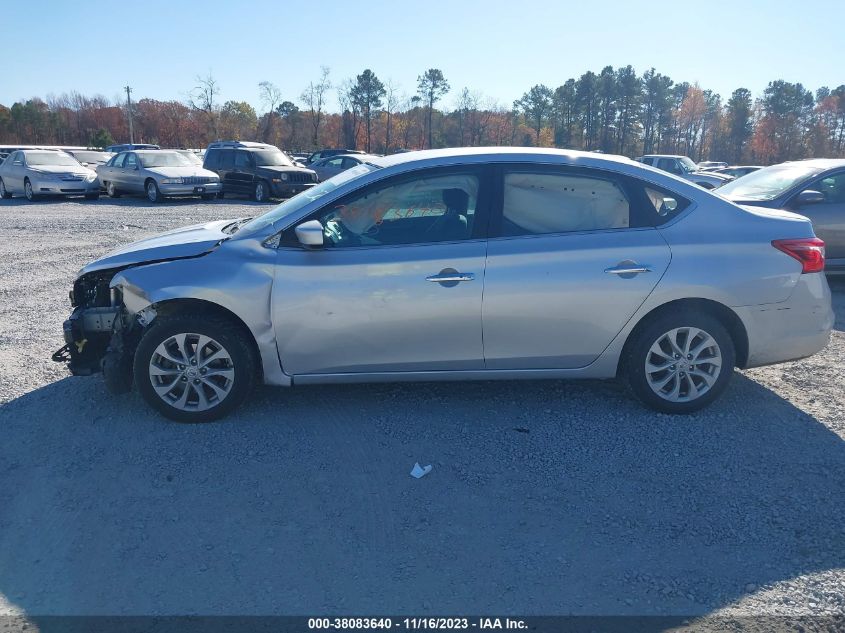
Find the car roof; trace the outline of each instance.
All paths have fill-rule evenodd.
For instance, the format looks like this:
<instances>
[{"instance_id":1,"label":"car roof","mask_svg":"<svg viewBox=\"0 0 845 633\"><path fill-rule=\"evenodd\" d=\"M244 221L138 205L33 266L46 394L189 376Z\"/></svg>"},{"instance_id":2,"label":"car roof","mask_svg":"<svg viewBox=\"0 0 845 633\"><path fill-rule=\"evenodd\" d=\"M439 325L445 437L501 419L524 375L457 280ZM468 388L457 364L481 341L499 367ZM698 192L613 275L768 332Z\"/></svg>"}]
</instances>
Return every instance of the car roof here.
<instances>
[{"instance_id":1,"label":"car roof","mask_svg":"<svg viewBox=\"0 0 845 633\"><path fill-rule=\"evenodd\" d=\"M841 159L831 159L818 158L814 159L808 159L796 161L788 161L780 165L791 164L789 165L795 164L806 165L824 170L842 167L845 167L845 158Z\"/></svg>"},{"instance_id":2,"label":"car roof","mask_svg":"<svg viewBox=\"0 0 845 633\"><path fill-rule=\"evenodd\" d=\"M632 165L636 162L626 157L610 154L598 154L591 152L550 148L512 147L491 146L493 147L468 147L412 151L381 157L372 156L370 162L382 167L386 167L421 161L436 161L449 159L472 158L474 162L482 162L486 160L506 159L510 158L526 160L544 158L564 159L563 162L576 163L581 165L599 167L611 164L623 164Z\"/></svg>"}]
</instances>

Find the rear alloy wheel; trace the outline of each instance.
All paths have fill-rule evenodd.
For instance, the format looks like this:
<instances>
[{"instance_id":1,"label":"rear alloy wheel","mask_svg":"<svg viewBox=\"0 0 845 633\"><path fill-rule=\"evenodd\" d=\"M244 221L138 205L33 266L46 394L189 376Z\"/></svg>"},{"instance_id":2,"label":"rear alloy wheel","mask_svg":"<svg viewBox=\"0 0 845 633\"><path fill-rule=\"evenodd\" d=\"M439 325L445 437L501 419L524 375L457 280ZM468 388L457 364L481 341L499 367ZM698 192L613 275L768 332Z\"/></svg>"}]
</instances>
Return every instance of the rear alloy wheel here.
<instances>
[{"instance_id":1,"label":"rear alloy wheel","mask_svg":"<svg viewBox=\"0 0 845 633\"><path fill-rule=\"evenodd\" d=\"M256 376L256 363L253 350L240 329L223 319L193 315L158 318L142 337L135 354L134 373L136 385L147 403L170 419L181 422L208 422L226 415L245 399L252 387Z\"/></svg>"},{"instance_id":2,"label":"rear alloy wheel","mask_svg":"<svg viewBox=\"0 0 845 633\"><path fill-rule=\"evenodd\" d=\"M161 202L162 198L160 191L157 184L154 180L151 179L146 182L145 189L147 197L150 202L155 203Z\"/></svg>"},{"instance_id":3,"label":"rear alloy wheel","mask_svg":"<svg viewBox=\"0 0 845 633\"><path fill-rule=\"evenodd\" d=\"M108 182L106 186L106 190L107 194L110 198L119 198L121 194L117 190L113 182Z\"/></svg>"},{"instance_id":4,"label":"rear alloy wheel","mask_svg":"<svg viewBox=\"0 0 845 633\"><path fill-rule=\"evenodd\" d=\"M254 197L255 201L260 202L266 202L269 197L269 186L266 181L260 180L255 185L254 193Z\"/></svg>"},{"instance_id":5,"label":"rear alloy wheel","mask_svg":"<svg viewBox=\"0 0 845 633\"><path fill-rule=\"evenodd\" d=\"M2 180L1 178L0 181L0 197L7 199L12 198L12 193L6 189L5 184Z\"/></svg>"},{"instance_id":6,"label":"rear alloy wheel","mask_svg":"<svg viewBox=\"0 0 845 633\"><path fill-rule=\"evenodd\" d=\"M31 202L36 200L36 195L33 190L32 185L28 177L24 182L24 191L26 199Z\"/></svg>"},{"instance_id":7,"label":"rear alloy wheel","mask_svg":"<svg viewBox=\"0 0 845 633\"><path fill-rule=\"evenodd\" d=\"M630 347L626 365L630 386L639 399L652 408L665 413L690 413L705 407L717 398L726 387L732 375L735 362L735 349L729 333L717 319L709 315L691 313L667 314L658 317L641 331Z\"/></svg>"}]
</instances>

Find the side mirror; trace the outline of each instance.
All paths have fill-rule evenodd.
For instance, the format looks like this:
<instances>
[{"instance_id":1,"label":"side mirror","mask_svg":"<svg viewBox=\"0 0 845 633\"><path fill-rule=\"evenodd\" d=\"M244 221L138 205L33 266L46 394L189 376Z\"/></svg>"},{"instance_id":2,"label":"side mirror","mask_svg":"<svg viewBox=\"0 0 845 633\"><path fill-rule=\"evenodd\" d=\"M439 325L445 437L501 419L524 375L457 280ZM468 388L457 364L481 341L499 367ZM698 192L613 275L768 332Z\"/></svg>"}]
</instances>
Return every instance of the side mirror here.
<instances>
[{"instance_id":1,"label":"side mirror","mask_svg":"<svg viewBox=\"0 0 845 633\"><path fill-rule=\"evenodd\" d=\"M318 220L310 220L295 227L295 233L299 242L304 246L312 248L324 246L324 238L323 227Z\"/></svg>"},{"instance_id":2,"label":"side mirror","mask_svg":"<svg viewBox=\"0 0 845 633\"><path fill-rule=\"evenodd\" d=\"M674 198L668 197L664 197L658 210L658 215L664 216L673 211L677 208L678 204Z\"/></svg>"},{"instance_id":3,"label":"side mirror","mask_svg":"<svg viewBox=\"0 0 845 633\"><path fill-rule=\"evenodd\" d=\"M820 203L825 201L825 195L819 191L807 189L799 193L794 200L794 206L801 206Z\"/></svg>"}]
</instances>

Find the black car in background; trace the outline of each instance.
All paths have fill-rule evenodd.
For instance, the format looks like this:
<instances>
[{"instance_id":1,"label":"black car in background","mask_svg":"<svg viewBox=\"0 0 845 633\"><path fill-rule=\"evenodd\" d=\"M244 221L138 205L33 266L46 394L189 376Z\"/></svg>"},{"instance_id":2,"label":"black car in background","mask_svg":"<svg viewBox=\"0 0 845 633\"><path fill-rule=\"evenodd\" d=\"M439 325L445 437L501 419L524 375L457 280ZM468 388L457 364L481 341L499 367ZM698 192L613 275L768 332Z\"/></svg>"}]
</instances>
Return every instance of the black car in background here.
<instances>
[{"instance_id":1,"label":"black car in background","mask_svg":"<svg viewBox=\"0 0 845 633\"><path fill-rule=\"evenodd\" d=\"M221 195L230 194L247 195L260 202L265 201L273 197L279 198L292 196L317 184L317 174L312 170L297 166L291 161L289 157L276 147L268 144L237 141L218 141L210 144L205 153L203 167L217 173L220 177L224 189Z\"/></svg>"}]
</instances>

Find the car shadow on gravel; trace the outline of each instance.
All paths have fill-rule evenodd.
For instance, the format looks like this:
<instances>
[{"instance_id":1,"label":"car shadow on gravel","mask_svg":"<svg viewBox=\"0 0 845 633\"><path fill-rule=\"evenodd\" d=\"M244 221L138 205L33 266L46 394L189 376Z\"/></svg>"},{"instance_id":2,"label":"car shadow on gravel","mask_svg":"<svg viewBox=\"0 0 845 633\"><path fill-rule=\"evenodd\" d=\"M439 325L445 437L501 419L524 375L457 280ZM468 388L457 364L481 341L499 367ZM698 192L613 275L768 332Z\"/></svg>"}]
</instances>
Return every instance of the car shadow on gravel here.
<instances>
[{"instance_id":1,"label":"car shadow on gravel","mask_svg":"<svg viewBox=\"0 0 845 633\"><path fill-rule=\"evenodd\" d=\"M780 581L845 567L845 443L819 421L739 373L724 397L707 411L687 417L659 416L642 409L613 383L524 382L334 386L262 390L236 415L220 423L197 426L172 424L151 413L137 396L107 396L99 379L67 378L21 396L1 408L0 598L28 614L486 614L707 614ZM419 481L408 474L416 461L434 469Z\"/></svg>"}]
</instances>

